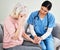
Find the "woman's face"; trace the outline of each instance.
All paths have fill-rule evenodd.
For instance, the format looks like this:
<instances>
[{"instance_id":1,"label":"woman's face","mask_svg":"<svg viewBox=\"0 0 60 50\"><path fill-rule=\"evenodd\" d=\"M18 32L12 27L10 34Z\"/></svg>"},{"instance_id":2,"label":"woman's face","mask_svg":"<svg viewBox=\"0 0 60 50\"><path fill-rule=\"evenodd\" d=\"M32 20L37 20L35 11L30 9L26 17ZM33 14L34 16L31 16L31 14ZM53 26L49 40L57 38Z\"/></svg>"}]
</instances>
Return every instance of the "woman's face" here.
<instances>
[{"instance_id":1,"label":"woman's face","mask_svg":"<svg viewBox=\"0 0 60 50\"><path fill-rule=\"evenodd\" d=\"M21 20L23 17L23 20L25 20L27 16L27 13L25 12L21 12L18 16Z\"/></svg>"},{"instance_id":2,"label":"woman's face","mask_svg":"<svg viewBox=\"0 0 60 50\"><path fill-rule=\"evenodd\" d=\"M41 6L40 13L44 15L45 15L49 12L48 11L47 7Z\"/></svg>"},{"instance_id":3,"label":"woman's face","mask_svg":"<svg viewBox=\"0 0 60 50\"><path fill-rule=\"evenodd\" d=\"M26 18L27 17L27 13L25 12L16 12L13 17L14 19L18 19L23 17Z\"/></svg>"}]
</instances>

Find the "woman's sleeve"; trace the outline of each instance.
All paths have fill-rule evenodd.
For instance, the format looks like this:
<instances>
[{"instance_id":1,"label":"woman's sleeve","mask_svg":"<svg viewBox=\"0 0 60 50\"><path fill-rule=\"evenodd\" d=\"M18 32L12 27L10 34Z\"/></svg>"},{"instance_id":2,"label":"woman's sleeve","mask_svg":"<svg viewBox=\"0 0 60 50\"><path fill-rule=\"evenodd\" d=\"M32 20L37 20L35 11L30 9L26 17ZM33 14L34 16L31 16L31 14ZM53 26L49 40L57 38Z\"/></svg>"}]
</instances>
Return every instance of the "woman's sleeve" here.
<instances>
[{"instance_id":1,"label":"woman's sleeve","mask_svg":"<svg viewBox=\"0 0 60 50\"><path fill-rule=\"evenodd\" d=\"M10 40L11 38L14 34L15 30L14 25L10 22L12 21L5 21L4 26L4 41L11 41ZM8 39L9 40L7 40L7 39Z\"/></svg>"}]
</instances>

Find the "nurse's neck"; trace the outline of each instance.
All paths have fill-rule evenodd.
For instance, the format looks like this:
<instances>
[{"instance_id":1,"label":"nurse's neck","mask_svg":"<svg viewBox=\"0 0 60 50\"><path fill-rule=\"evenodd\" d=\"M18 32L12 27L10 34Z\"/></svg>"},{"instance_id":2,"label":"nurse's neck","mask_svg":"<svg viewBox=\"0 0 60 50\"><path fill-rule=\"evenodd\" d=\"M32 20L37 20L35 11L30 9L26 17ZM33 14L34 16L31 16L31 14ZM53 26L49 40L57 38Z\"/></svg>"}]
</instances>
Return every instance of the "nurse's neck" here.
<instances>
[{"instance_id":1,"label":"nurse's neck","mask_svg":"<svg viewBox=\"0 0 60 50\"><path fill-rule=\"evenodd\" d=\"M46 17L45 16L44 14L39 13L39 17L42 18Z\"/></svg>"},{"instance_id":2,"label":"nurse's neck","mask_svg":"<svg viewBox=\"0 0 60 50\"><path fill-rule=\"evenodd\" d=\"M45 16L45 14L42 14L40 11L39 13L39 17L43 19Z\"/></svg>"},{"instance_id":3,"label":"nurse's neck","mask_svg":"<svg viewBox=\"0 0 60 50\"><path fill-rule=\"evenodd\" d=\"M45 15L40 13L39 11L39 17L42 21L44 19Z\"/></svg>"}]
</instances>

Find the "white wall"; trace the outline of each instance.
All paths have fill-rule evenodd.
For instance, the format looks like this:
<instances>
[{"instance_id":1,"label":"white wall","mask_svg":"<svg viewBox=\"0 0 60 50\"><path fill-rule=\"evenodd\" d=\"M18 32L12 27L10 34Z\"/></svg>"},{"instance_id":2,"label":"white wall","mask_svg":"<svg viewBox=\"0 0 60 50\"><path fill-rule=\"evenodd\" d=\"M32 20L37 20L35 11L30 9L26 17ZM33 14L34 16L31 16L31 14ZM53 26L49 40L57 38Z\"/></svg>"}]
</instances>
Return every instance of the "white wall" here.
<instances>
[{"instance_id":1,"label":"white wall","mask_svg":"<svg viewBox=\"0 0 60 50\"><path fill-rule=\"evenodd\" d=\"M3 23L4 19L8 16L11 11L16 3L18 2L22 2L28 7L29 11L29 13L27 14L29 14L33 11L41 9L40 8L41 3L45 0L0 0L0 23ZM56 22L60 23L59 20L60 22L60 13L59 15L60 11L59 12L60 8L60 5L59 7L60 0L49 0L52 2L53 6L51 11L54 15L56 20Z\"/></svg>"}]
</instances>

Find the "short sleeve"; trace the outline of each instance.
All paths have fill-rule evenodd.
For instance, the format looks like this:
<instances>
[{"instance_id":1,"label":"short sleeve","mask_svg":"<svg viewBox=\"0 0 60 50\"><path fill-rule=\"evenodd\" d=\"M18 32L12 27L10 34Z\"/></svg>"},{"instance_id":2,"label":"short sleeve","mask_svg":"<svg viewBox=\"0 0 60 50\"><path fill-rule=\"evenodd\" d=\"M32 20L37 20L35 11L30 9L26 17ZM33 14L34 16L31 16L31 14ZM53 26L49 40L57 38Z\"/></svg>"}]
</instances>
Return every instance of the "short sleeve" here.
<instances>
[{"instance_id":1,"label":"short sleeve","mask_svg":"<svg viewBox=\"0 0 60 50\"><path fill-rule=\"evenodd\" d=\"M27 21L28 24L33 24L33 14L32 12Z\"/></svg>"},{"instance_id":2,"label":"short sleeve","mask_svg":"<svg viewBox=\"0 0 60 50\"><path fill-rule=\"evenodd\" d=\"M55 20L54 15L50 14L49 15L49 27L48 25L49 28L54 27L55 27Z\"/></svg>"},{"instance_id":3,"label":"short sleeve","mask_svg":"<svg viewBox=\"0 0 60 50\"><path fill-rule=\"evenodd\" d=\"M14 36L15 29L13 24L12 23L9 19L6 19L4 23L4 37L3 42L7 42L11 41L11 37ZM7 39L8 39L8 40L7 41Z\"/></svg>"},{"instance_id":4,"label":"short sleeve","mask_svg":"<svg viewBox=\"0 0 60 50\"><path fill-rule=\"evenodd\" d=\"M4 31L10 34L11 35L12 33L12 36L15 31L15 28L12 22L8 20L9 21L5 21L4 26L6 30Z\"/></svg>"}]
</instances>

